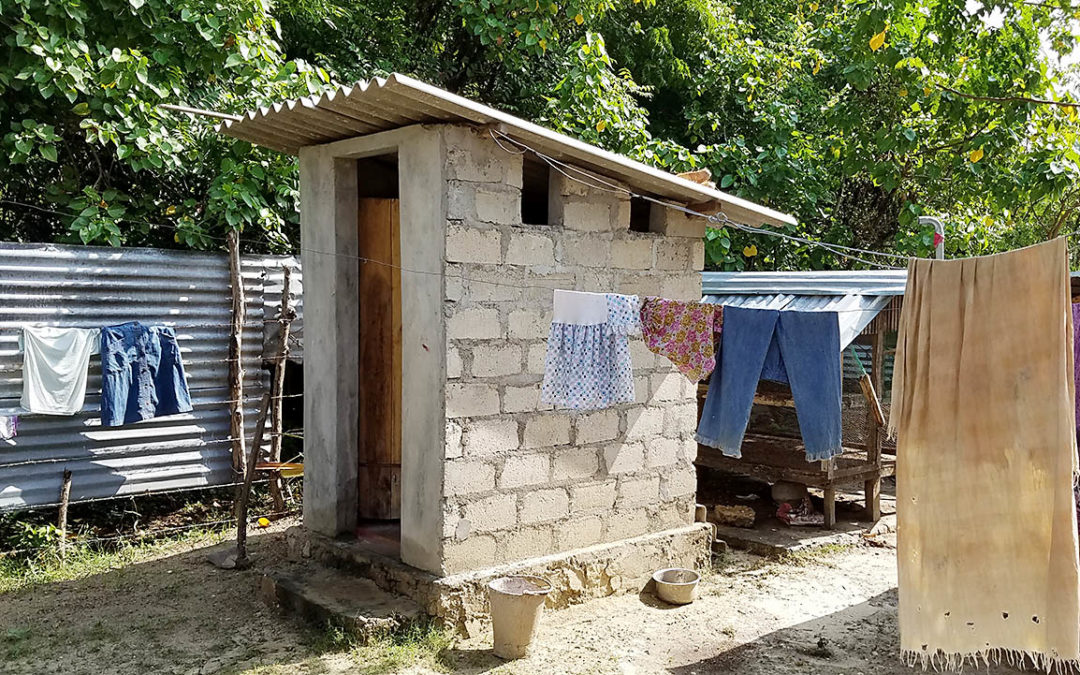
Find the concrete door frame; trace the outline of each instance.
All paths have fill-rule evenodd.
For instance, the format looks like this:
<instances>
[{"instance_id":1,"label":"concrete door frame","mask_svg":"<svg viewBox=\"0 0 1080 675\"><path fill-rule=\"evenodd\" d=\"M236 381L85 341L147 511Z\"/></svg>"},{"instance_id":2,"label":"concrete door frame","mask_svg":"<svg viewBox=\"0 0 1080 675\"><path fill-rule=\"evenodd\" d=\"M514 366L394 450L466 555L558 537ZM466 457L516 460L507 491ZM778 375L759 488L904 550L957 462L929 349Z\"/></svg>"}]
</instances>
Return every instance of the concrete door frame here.
<instances>
[{"instance_id":1,"label":"concrete door frame","mask_svg":"<svg viewBox=\"0 0 1080 675\"><path fill-rule=\"evenodd\" d=\"M335 536L354 532L357 516L358 423L358 304L357 159L390 154L398 156L401 255L402 275L402 422L401 557L404 563L434 573L442 573L442 489L445 452L445 393L446 371L445 328L443 318L445 239L448 195L446 188L444 135L439 127L417 125L300 149L302 263L305 274L305 453L304 526L320 534Z\"/></svg>"}]
</instances>

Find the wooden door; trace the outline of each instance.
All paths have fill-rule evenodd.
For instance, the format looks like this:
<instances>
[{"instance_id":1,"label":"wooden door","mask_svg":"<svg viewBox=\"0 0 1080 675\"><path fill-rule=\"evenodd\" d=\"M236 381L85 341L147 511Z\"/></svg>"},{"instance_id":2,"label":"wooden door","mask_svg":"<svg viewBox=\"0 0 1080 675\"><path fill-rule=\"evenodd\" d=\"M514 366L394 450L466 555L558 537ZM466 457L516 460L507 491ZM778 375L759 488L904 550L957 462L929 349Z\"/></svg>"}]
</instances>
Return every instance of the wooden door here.
<instances>
[{"instance_id":1,"label":"wooden door","mask_svg":"<svg viewBox=\"0 0 1080 675\"><path fill-rule=\"evenodd\" d=\"M361 519L398 519L400 514L401 442L401 341L402 331L400 265L399 199L361 198L358 207L359 256L370 261L359 260L359 439L358 514Z\"/></svg>"}]
</instances>

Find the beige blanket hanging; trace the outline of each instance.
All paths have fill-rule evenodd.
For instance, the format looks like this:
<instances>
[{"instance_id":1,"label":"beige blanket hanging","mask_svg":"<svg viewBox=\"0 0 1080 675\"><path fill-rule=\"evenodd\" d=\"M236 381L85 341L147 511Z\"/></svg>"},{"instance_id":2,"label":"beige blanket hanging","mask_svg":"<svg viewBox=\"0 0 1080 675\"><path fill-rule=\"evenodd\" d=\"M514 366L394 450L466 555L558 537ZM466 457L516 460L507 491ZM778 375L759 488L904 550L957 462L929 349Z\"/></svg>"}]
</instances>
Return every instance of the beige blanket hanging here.
<instances>
[{"instance_id":1,"label":"beige blanket hanging","mask_svg":"<svg viewBox=\"0 0 1080 675\"><path fill-rule=\"evenodd\" d=\"M902 655L908 663L948 668L1003 659L1047 669L1080 666L1080 597L1076 521L1072 488L1077 467L1070 299L1066 242L1060 239L1006 254L951 261L914 260L910 263L896 353L889 433L897 434L897 479L899 610Z\"/></svg>"}]
</instances>

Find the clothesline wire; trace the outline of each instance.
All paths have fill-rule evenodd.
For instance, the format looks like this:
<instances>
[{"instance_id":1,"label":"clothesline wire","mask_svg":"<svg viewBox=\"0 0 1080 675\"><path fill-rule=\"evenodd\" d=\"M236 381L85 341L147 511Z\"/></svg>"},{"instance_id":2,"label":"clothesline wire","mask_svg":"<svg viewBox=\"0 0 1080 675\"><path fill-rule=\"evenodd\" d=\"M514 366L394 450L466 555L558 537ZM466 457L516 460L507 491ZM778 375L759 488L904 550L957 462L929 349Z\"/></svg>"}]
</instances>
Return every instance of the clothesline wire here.
<instances>
[{"instance_id":1,"label":"clothesline wire","mask_svg":"<svg viewBox=\"0 0 1080 675\"><path fill-rule=\"evenodd\" d=\"M232 327L233 323L173 323L166 320L156 320L149 325L178 329ZM239 324L241 328L250 327L254 327L266 324L275 324L284 323L285 321L281 319L247 319ZM40 326L49 327L45 321L29 321L27 322L20 322L17 327L30 326ZM70 326L64 323L64 327L80 327L78 326ZM296 323L296 319L292 319L289 323ZM88 328L94 328L98 326L88 326Z\"/></svg>"},{"instance_id":2,"label":"clothesline wire","mask_svg":"<svg viewBox=\"0 0 1080 675\"><path fill-rule=\"evenodd\" d=\"M225 519L192 524L134 533L81 539L77 538L68 541L72 543L84 545L95 543L158 537L168 533L235 523L237 519L233 517ZM284 511L272 512L248 517L248 524L257 523L260 518L266 518L295 515L301 512L300 508ZM27 548L15 549L0 551L0 559L21 553L39 551L43 549L29 547ZM203 486L206 487L230 487L243 485L243 481L235 483L217 486ZM88 503L92 501L105 501L103 500L85 500L78 503ZM54 506L59 504L47 505Z\"/></svg>"},{"instance_id":3,"label":"clothesline wire","mask_svg":"<svg viewBox=\"0 0 1080 675\"><path fill-rule=\"evenodd\" d=\"M797 236L731 221L724 213L708 214L671 202L635 192L623 186L538 151L522 141L513 138L503 132L488 128L489 135L498 146L506 152L519 155L531 152L567 178L594 189L621 194L640 199L693 216L702 218L721 227L730 226L748 233L775 237L800 244L822 248L840 256L877 268L898 270L903 268L881 264L852 254L856 253L907 261L911 256L846 246L839 244L812 240ZM293 250L306 251L319 255L342 257L379 265L411 273L458 278L477 283L518 288L536 288L548 290L553 287L523 284L511 284L447 274L439 271L416 270L360 256L293 246ZM0 199L0 203L31 209L62 217L75 218L80 216L73 212L64 212L36 205L8 199ZM117 220L176 231L178 227L174 225L127 218L117 218ZM521 149L516 151L506 147L496 134ZM202 233L204 238L224 242L227 238ZM589 181L569 175L569 170L587 177ZM1068 238L1080 235L1078 231L1064 236Z\"/></svg>"},{"instance_id":4,"label":"clothesline wire","mask_svg":"<svg viewBox=\"0 0 1080 675\"><path fill-rule=\"evenodd\" d=\"M506 140L520 147L521 152L511 154L533 153L554 169L567 178L592 188L640 199L682 212L690 216L700 217L720 226L730 226L749 232L769 236L774 236L804 244L825 248L836 254L886 269L897 269L841 253L843 251L887 257L907 261L910 256L870 250L811 240L774 231L741 224L730 220L723 214L706 214L672 202L637 193L627 188L545 154L501 132L497 132ZM489 134L504 151L508 151L504 145L496 138L494 130L489 129ZM587 177L589 181L571 176L567 171L573 171Z\"/></svg>"},{"instance_id":5,"label":"clothesline wire","mask_svg":"<svg viewBox=\"0 0 1080 675\"><path fill-rule=\"evenodd\" d=\"M254 361L268 361L291 360L296 359L295 355L284 356L280 355L268 356L256 355L239 359L233 358L227 358L207 359L189 355L184 361L187 364L209 365L221 363L245 362ZM22 367L0 367L0 373L16 373L22 371ZM95 353L90 357L101 356Z\"/></svg>"},{"instance_id":6,"label":"clothesline wire","mask_svg":"<svg viewBox=\"0 0 1080 675\"><path fill-rule=\"evenodd\" d=\"M0 471L14 467L31 466L50 464L69 464L81 461L95 462L108 460L112 458L126 456L130 452L126 450L96 452L93 456L83 457L40 458L13 462L0 462ZM270 438L278 436L303 440L303 435L287 432L273 432L265 431L263 436L267 443ZM241 439L233 437L214 439L202 441L196 448L227 443L232 443ZM244 441L251 440L245 436ZM162 441L166 443L171 441Z\"/></svg>"},{"instance_id":7,"label":"clothesline wire","mask_svg":"<svg viewBox=\"0 0 1080 675\"><path fill-rule=\"evenodd\" d=\"M200 405L218 405L236 403L247 403L261 401L265 395L252 395L250 396L245 396L239 399L231 399L219 401L212 401L205 403L200 402ZM301 398L305 395L302 393L295 393L293 394L280 394L268 396L272 400L279 400L295 398ZM31 415L35 415L35 413L24 411L20 413L18 412L12 414ZM198 400L197 396L193 402ZM0 406L1 411L4 406ZM195 390L197 394L199 390Z\"/></svg>"},{"instance_id":8,"label":"clothesline wire","mask_svg":"<svg viewBox=\"0 0 1080 675\"><path fill-rule=\"evenodd\" d=\"M614 193L624 194L641 199L694 216L703 218L721 227L728 225L750 233L779 237L807 245L822 247L838 255L850 258L871 266L886 269L899 269L840 252L844 250L907 260L905 256L849 247L806 239L773 231L740 224L729 220L725 214L706 214L674 203L637 193L540 152L523 143L500 132L504 139L522 148L517 154L531 152L568 179L592 188ZM534 288L544 290L554 290L553 286L516 283L507 283L452 274L448 272L413 269L361 256L337 252L329 252L300 246L293 249L320 255L352 259L409 273L460 279L474 283L513 288ZM6 199L0 199L0 203L4 203L37 210L55 215L74 218L78 215ZM177 231L176 225L120 218L128 222ZM492 130L488 130L491 137L504 151L513 152L500 142ZM225 242L226 237L205 234L205 238ZM590 178L592 182L570 175L569 170Z\"/></svg>"}]
</instances>

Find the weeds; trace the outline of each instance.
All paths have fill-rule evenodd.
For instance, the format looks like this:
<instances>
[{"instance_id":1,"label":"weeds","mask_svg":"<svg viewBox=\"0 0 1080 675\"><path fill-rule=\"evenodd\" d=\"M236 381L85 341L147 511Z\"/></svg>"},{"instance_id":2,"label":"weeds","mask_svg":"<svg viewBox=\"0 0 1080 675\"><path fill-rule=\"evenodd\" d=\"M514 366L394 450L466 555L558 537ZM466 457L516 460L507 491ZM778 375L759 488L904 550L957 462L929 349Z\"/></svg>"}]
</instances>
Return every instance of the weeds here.
<instances>
[{"instance_id":1,"label":"weeds","mask_svg":"<svg viewBox=\"0 0 1080 675\"><path fill-rule=\"evenodd\" d=\"M349 652L350 659L358 665L354 672L360 675L377 675L394 672L409 667L422 667L440 672L447 672L451 667L444 655L455 644L452 635L432 621L410 622L398 629L363 640L357 638L338 626L329 625L315 640L312 648L318 652Z\"/></svg>"},{"instance_id":2,"label":"weeds","mask_svg":"<svg viewBox=\"0 0 1080 675\"><path fill-rule=\"evenodd\" d=\"M856 546L851 543L830 543L819 546L806 548L791 552L777 559L778 563L795 566L803 566L813 564L828 564L830 558L848 552Z\"/></svg>"},{"instance_id":3,"label":"weeds","mask_svg":"<svg viewBox=\"0 0 1080 675\"><path fill-rule=\"evenodd\" d=\"M10 628L3 633L2 639L6 660L16 659L22 656L28 649L28 643L31 637L31 630L28 628Z\"/></svg>"},{"instance_id":4,"label":"weeds","mask_svg":"<svg viewBox=\"0 0 1080 675\"><path fill-rule=\"evenodd\" d=\"M22 590L43 584L87 577L155 557L165 551L182 544L212 544L223 540L230 531L219 528L189 530L175 536L162 538L151 541L119 542L108 548L74 544L68 549L65 561L61 561L53 549L42 549L33 557L18 557L0 558L0 593Z\"/></svg>"}]
</instances>

